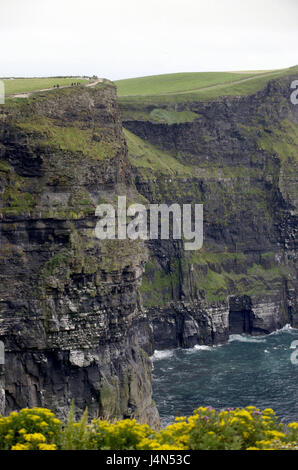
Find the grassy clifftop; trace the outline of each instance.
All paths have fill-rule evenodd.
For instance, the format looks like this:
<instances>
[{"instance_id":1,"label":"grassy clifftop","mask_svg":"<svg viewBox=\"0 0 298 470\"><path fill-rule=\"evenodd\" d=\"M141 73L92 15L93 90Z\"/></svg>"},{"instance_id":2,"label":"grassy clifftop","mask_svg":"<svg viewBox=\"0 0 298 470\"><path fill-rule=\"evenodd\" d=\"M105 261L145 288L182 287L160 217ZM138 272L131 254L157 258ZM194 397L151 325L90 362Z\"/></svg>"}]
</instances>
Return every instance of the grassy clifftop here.
<instances>
[{"instance_id":1,"label":"grassy clifftop","mask_svg":"<svg viewBox=\"0 0 298 470\"><path fill-rule=\"evenodd\" d=\"M189 302L203 298L210 303L223 302L231 295L248 295L255 303L274 304L279 312L288 311L282 300L292 288L296 275L290 252L294 245L297 204L297 108L290 103L290 83L297 77L298 67L285 70L247 74L243 72L241 80L237 74L177 74L128 80L117 83L129 159L136 175L136 188L150 203L204 203L204 248L197 253L186 253L173 243L158 245L151 244L151 257L147 265L141 288L143 305L148 308L167 308L172 301L176 307L181 300ZM206 101L217 94L218 98Z\"/></svg>"},{"instance_id":2,"label":"grassy clifftop","mask_svg":"<svg viewBox=\"0 0 298 470\"><path fill-rule=\"evenodd\" d=\"M293 73L298 72L298 66L294 66L286 69L263 71L227 72L210 72L188 73L169 74L135 78L116 81L120 103L124 105L129 104L155 105L156 104L172 104L197 100L207 100L221 96L245 96L256 92L260 90L272 79L282 77Z\"/></svg>"},{"instance_id":3,"label":"grassy clifftop","mask_svg":"<svg viewBox=\"0 0 298 470\"><path fill-rule=\"evenodd\" d=\"M36 78L27 78L5 79L3 80L5 87L5 92L6 96L17 94L27 93L45 89L52 88L57 85L62 86L71 86L72 83L79 83L81 84L86 83L86 79L79 78L57 77L48 77L46 78L40 77Z\"/></svg>"}]
</instances>

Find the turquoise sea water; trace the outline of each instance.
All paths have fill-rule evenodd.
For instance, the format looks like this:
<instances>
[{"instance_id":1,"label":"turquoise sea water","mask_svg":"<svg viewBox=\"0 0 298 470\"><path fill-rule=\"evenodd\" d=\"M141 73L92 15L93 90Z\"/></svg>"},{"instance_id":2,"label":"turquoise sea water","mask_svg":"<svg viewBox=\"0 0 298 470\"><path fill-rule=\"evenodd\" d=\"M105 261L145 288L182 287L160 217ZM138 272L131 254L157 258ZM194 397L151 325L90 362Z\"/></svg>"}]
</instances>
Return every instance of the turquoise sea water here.
<instances>
[{"instance_id":1,"label":"turquoise sea water","mask_svg":"<svg viewBox=\"0 0 298 470\"><path fill-rule=\"evenodd\" d=\"M262 409L268 407L273 408L278 416L283 422L298 421L298 364L292 363L291 358L298 361L298 330L287 326L281 330L265 336L255 337L244 335L232 335L227 344L212 347L204 346L197 346L191 349L181 349L161 351L156 351L152 357L153 365L153 397L158 407L163 425L171 423L175 416L186 416L192 414L193 410L200 406L212 406L217 409L253 405ZM293 341L297 341L297 346L293 345Z\"/></svg>"}]
</instances>

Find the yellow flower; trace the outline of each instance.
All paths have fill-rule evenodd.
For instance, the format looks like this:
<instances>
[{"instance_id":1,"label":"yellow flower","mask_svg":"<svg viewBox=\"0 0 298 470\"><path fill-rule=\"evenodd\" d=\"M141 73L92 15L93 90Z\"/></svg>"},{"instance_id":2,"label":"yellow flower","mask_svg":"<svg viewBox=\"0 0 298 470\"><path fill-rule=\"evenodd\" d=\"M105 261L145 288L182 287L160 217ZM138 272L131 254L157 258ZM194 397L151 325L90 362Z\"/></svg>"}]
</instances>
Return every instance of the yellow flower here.
<instances>
[{"instance_id":1,"label":"yellow flower","mask_svg":"<svg viewBox=\"0 0 298 470\"><path fill-rule=\"evenodd\" d=\"M253 419L249 412L247 410L243 409L238 411L235 413L235 415L243 418L248 418L246 419L251 420Z\"/></svg>"},{"instance_id":2,"label":"yellow flower","mask_svg":"<svg viewBox=\"0 0 298 470\"><path fill-rule=\"evenodd\" d=\"M294 430L298 430L298 423L296 422L291 422L293 423L289 423L288 426L289 428Z\"/></svg>"},{"instance_id":3,"label":"yellow flower","mask_svg":"<svg viewBox=\"0 0 298 470\"><path fill-rule=\"evenodd\" d=\"M34 433L32 434L26 434L24 437L27 442L45 442L46 440L45 436L43 434L39 433Z\"/></svg>"},{"instance_id":4,"label":"yellow flower","mask_svg":"<svg viewBox=\"0 0 298 470\"><path fill-rule=\"evenodd\" d=\"M230 422L230 424L233 424L239 422L239 419L234 417L233 417Z\"/></svg>"},{"instance_id":5,"label":"yellow flower","mask_svg":"<svg viewBox=\"0 0 298 470\"><path fill-rule=\"evenodd\" d=\"M56 445L54 444L48 444L40 443L38 444L39 450L56 450Z\"/></svg>"},{"instance_id":6,"label":"yellow flower","mask_svg":"<svg viewBox=\"0 0 298 470\"><path fill-rule=\"evenodd\" d=\"M160 445L158 448L158 450L184 450L184 448L180 446L175 445L163 444L165 445Z\"/></svg>"},{"instance_id":7,"label":"yellow flower","mask_svg":"<svg viewBox=\"0 0 298 470\"><path fill-rule=\"evenodd\" d=\"M176 417L175 420L177 422L186 421L186 417L182 416L180 417Z\"/></svg>"},{"instance_id":8,"label":"yellow flower","mask_svg":"<svg viewBox=\"0 0 298 470\"><path fill-rule=\"evenodd\" d=\"M188 418L188 423L193 426L195 425L198 420L199 419L197 415L193 415Z\"/></svg>"},{"instance_id":9,"label":"yellow flower","mask_svg":"<svg viewBox=\"0 0 298 470\"><path fill-rule=\"evenodd\" d=\"M209 408L207 407L200 407L194 411L194 413L205 412L209 410Z\"/></svg>"},{"instance_id":10,"label":"yellow flower","mask_svg":"<svg viewBox=\"0 0 298 470\"><path fill-rule=\"evenodd\" d=\"M266 431L266 435L275 439L280 439L285 437L285 434L275 430L268 430L270 431Z\"/></svg>"},{"instance_id":11,"label":"yellow flower","mask_svg":"<svg viewBox=\"0 0 298 470\"><path fill-rule=\"evenodd\" d=\"M19 443L11 447L11 450L29 450L29 448L28 444L21 444Z\"/></svg>"},{"instance_id":12,"label":"yellow flower","mask_svg":"<svg viewBox=\"0 0 298 470\"><path fill-rule=\"evenodd\" d=\"M37 421L41 419L39 416L35 415L31 415L30 418L32 421Z\"/></svg>"},{"instance_id":13,"label":"yellow flower","mask_svg":"<svg viewBox=\"0 0 298 470\"><path fill-rule=\"evenodd\" d=\"M259 445L269 447L274 443L270 440L260 440L262 441L257 441L256 444Z\"/></svg>"}]
</instances>

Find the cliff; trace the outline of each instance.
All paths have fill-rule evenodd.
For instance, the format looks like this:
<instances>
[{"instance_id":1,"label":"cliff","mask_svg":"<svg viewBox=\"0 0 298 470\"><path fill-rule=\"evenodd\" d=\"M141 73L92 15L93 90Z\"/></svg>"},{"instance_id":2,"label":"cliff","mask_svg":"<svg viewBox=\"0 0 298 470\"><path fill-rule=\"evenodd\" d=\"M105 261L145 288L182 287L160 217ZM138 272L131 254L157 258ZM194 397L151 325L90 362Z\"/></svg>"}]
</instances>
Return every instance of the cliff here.
<instances>
[{"instance_id":1,"label":"cliff","mask_svg":"<svg viewBox=\"0 0 298 470\"><path fill-rule=\"evenodd\" d=\"M93 88L81 87L60 89L34 95L25 100L13 99L0 109L0 255L1 259L0 306L0 339L5 345L4 376L0 374L0 408L5 393L6 412L24 407L46 406L64 419L73 398L79 414L87 405L91 417L119 418L132 417L156 427L159 422L157 410L152 400L150 353L155 349L226 342L230 333L266 334L287 324L298 326L297 295L297 179L298 107L290 102L290 83L297 77L290 74L265 83L260 91L241 96L219 96L201 100L188 95L188 99L120 99L123 129L114 86L107 80ZM204 204L204 245L200 251L185 251L183 241L173 240L132 241L128 240L98 240L95 236L95 207L102 202L114 203L117 195L126 195L130 202L178 204Z\"/></svg>"},{"instance_id":2,"label":"cliff","mask_svg":"<svg viewBox=\"0 0 298 470\"><path fill-rule=\"evenodd\" d=\"M87 405L91 417L119 418L134 417L140 421L158 425L158 413L152 400L151 381L151 363L146 353L139 347L138 332L133 326L144 315L139 307L138 288L146 259L146 251L141 243L122 241L100 241L95 236L95 207L102 202L113 202L117 194L130 194L134 201L138 197L129 173L126 144L123 136L115 87L106 81L93 88L77 87L37 94L25 100L10 100L1 108L0 151L0 213L1 229L0 338L5 344L5 378L6 412L24 407L46 406L63 418L68 412L73 398L79 414Z\"/></svg>"},{"instance_id":3,"label":"cliff","mask_svg":"<svg viewBox=\"0 0 298 470\"><path fill-rule=\"evenodd\" d=\"M143 303L153 328L153 348L190 347L197 343L212 344L226 341L230 333L266 334L287 324L298 327L297 294L297 231L298 107L290 102L291 91L290 84L298 76L289 75L268 81L261 90L246 96L227 96L204 100L194 100L188 95L120 98L120 104L129 150L130 161L134 168L136 187L151 203L204 203L204 245L200 251L185 251L182 242L174 240L156 240L148 243L150 255L141 287Z\"/></svg>"}]
</instances>

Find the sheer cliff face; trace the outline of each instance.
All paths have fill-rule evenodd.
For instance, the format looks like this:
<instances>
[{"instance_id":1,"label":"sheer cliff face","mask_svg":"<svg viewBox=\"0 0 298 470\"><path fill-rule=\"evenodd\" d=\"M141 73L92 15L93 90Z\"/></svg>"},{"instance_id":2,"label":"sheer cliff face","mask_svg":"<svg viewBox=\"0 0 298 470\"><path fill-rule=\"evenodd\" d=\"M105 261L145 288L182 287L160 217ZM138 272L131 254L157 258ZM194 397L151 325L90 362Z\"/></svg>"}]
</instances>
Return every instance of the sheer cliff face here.
<instances>
[{"instance_id":1,"label":"sheer cliff face","mask_svg":"<svg viewBox=\"0 0 298 470\"><path fill-rule=\"evenodd\" d=\"M250 96L221 98L206 102L177 102L172 105L153 103L145 105L127 98L120 104L129 150L129 156L135 171L137 188L150 202L204 203L204 244L201 251L186 253L180 243L172 241L149 242L150 256L141 288L143 301L154 327L155 345L157 349L180 345L189 346L198 343L213 343L225 341L230 333L265 334L289 323L298 327L297 300L297 217L298 202L297 181L298 107L290 102L291 83L297 76L270 81L264 90Z\"/></svg>"},{"instance_id":2,"label":"sheer cliff face","mask_svg":"<svg viewBox=\"0 0 298 470\"><path fill-rule=\"evenodd\" d=\"M102 202L114 202L117 194L127 194L137 201L137 194L129 176L126 145L118 110L115 86L105 83L92 88L68 89L50 92L21 102L9 102L1 108L0 151L0 214L1 228L0 339L5 343L6 355L5 374L6 412L23 407L47 406L64 418L73 398L79 411L88 406L91 416L118 417L135 417L141 421L157 425L158 415L152 402L151 385L151 362L138 344L138 334L135 325L142 317L138 299L138 287L146 259L146 251L140 243L123 241L100 241L95 236L95 206Z\"/></svg>"},{"instance_id":3,"label":"sheer cliff face","mask_svg":"<svg viewBox=\"0 0 298 470\"><path fill-rule=\"evenodd\" d=\"M227 340L229 333L267 333L288 323L298 327L297 292L297 177L298 107L290 103L290 84L294 77L271 81L264 90L248 97L220 98L206 102L191 102L148 106L126 102L122 107L125 139L118 109L115 87L107 82L92 88L80 87L53 91L25 100L9 102L0 109L0 277L0 338L5 344L6 354L5 375L0 369L0 412L3 407L3 391L5 378L6 412L26 406L47 406L64 418L73 398L79 411L87 406L92 417L134 417L153 426L158 425L158 414L152 401L151 378L151 362L141 346L149 353L154 349L217 343ZM128 241L100 241L95 236L95 207L102 202L114 203L116 195L125 195L132 202L171 203L204 203L204 247L198 251L185 251L182 242L170 240L142 242Z\"/></svg>"}]
</instances>

